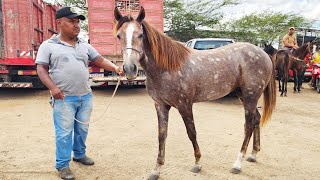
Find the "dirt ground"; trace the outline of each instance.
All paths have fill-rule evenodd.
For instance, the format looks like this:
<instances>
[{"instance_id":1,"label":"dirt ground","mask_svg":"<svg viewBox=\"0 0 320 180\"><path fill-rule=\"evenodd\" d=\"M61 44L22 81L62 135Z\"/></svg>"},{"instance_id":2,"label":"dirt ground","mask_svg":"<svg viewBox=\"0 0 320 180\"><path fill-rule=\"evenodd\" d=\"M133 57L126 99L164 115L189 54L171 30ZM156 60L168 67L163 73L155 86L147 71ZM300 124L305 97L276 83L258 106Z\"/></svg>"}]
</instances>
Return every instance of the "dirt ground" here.
<instances>
[{"instance_id":1,"label":"dirt ground","mask_svg":"<svg viewBox=\"0 0 320 180\"><path fill-rule=\"evenodd\" d=\"M194 112L195 122L198 134L198 141L202 154L201 162L202 170L199 174L193 174L190 170L194 162L193 150L192 145L187 136L183 122L176 109L170 111L168 136L166 144L166 161L161 171L160 179L174 180L179 179L193 179L197 180L218 179L320 179L320 128L319 107L320 94L311 89L305 84L302 93L292 94L292 83L289 83L288 97L277 98L277 106L271 120L261 132L261 150L258 154L256 163L250 163L244 160L242 164L242 172L237 175L231 174L229 171L237 156L243 140L244 111L238 99L234 97L228 97L215 101L194 104ZM100 120L91 124L87 141L87 155L95 160L95 166L87 167L71 162L70 166L75 175L76 179L86 180L99 179L115 179L119 180L134 179L147 179L149 172L155 167L158 149L156 112L151 99L144 88L119 88L111 106ZM54 130L51 109L48 103L49 95L47 90L0 89L0 179L28 179L32 180L59 179L54 168L55 154ZM100 89L93 89L94 97L94 108L91 121L95 121L101 116L110 100L113 88ZM251 144L247 152L250 153L252 148Z\"/></svg>"}]
</instances>

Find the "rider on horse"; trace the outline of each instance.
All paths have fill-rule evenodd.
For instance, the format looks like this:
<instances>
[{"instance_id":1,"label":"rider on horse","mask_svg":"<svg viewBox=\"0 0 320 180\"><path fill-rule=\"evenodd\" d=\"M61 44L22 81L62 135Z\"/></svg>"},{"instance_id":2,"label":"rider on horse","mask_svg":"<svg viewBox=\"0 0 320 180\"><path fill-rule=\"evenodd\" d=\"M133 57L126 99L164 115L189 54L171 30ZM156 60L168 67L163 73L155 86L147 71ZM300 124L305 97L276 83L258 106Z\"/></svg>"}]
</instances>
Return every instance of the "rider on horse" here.
<instances>
[{"instance_id":1,"label":"rider on horse","mask_svg":"<svg viewBox=\"0 0 320 180\"><path fill-rule=\"evenodd\" d=\"M294 27L290 27L288 32L283 38L283 49L287 52L291 51L290 52L292 53L295 49L299 48L298 43L297 45L297 40L294 34L295 30L295 28Z\"/></svg>"}]
</instances>

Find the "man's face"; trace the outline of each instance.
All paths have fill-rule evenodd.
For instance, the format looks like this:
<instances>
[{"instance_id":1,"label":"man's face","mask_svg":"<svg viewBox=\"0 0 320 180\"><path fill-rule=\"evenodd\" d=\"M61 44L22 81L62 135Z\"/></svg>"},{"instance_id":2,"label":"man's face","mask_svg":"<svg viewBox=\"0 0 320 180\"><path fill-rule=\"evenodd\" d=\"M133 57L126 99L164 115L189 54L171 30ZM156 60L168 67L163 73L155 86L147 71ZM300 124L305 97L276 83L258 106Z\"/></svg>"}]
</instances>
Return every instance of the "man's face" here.
<instances>
[{"instance_id":1,"label":"man's face","mask_svg":"<svg viewBox=\"0 0 320 180\"><path fill-rule=\"evenodd\" d=\"M291 28L290 30L289 28L289 34L292 35L295 31L295 30Z\"/></svg>"},{"instance_id":2,"label":"man's face","mask_svg":"<svg viewBox=\"0 0 320 180\"><path fill-rule=\"evenodd\" d=\"M77 18L70 19L65 17L64 17L57 20L58 26L60 29L61 33L62 33L68 36L73 38L77 37L80 31L79 19Z\"/></svg>"}]
</instances>

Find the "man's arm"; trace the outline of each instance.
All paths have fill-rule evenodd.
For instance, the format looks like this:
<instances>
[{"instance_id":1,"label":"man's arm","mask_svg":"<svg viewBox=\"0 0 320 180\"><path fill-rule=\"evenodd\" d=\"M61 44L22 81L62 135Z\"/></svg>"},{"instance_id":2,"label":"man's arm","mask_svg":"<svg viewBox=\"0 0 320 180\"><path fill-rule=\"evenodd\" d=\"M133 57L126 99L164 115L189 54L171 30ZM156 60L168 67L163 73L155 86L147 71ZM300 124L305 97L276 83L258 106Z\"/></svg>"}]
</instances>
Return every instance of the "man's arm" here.
<instances>
[{"instance_id":1,"label":"man's arm","mask_svg":"<svg viewBox=\"0 0 320 180\"><path fill-rule=\"evenodd\" d=\"M37 72L40 79L45 86L51 91L51 95L52 95L54 99L64 99L64 95L62 91L56 86L50 77L48 71L48 66L46 65L41 64L37 64Z\"/></svg>"},{"instance_id":2,"label":"man's arm","mask_svg":"<svg viewBox=\"0 0 320 180\"><path fill-rule=\"evenodd\" d=\"M122 69L114 64L110 61L105 59L101 56L97 57L99 58L96 58L95 62L94 60L93 63L94 65L102 68L107 70L116 72L120 75L123 75L123 73Z\"/></svg>"}]
</instances>

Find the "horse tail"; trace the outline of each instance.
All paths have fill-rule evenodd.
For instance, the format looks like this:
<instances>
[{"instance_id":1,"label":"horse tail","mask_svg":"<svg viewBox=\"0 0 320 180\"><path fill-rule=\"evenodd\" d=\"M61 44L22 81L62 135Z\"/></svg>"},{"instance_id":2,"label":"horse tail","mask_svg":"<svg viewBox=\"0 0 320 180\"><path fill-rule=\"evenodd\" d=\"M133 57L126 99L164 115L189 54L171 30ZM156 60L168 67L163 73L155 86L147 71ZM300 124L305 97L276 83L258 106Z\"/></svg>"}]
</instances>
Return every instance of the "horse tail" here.
<instances>
[{"instance_id":1,"label":"horse tail","mask_svg":"<svg viewBox=\"0 0 320 180\"><path fill-rule=\"evenodd\" d=\"M270 119L276 104L276 87L275 76L274 63L272 62L273 67L272 70L271 78L265 90L264 91L264 95L263 102L264 102L263 109L263 113L260 122L260 126L262 126L263 127L268 121Z\"/></svg>"}]
</instances>

